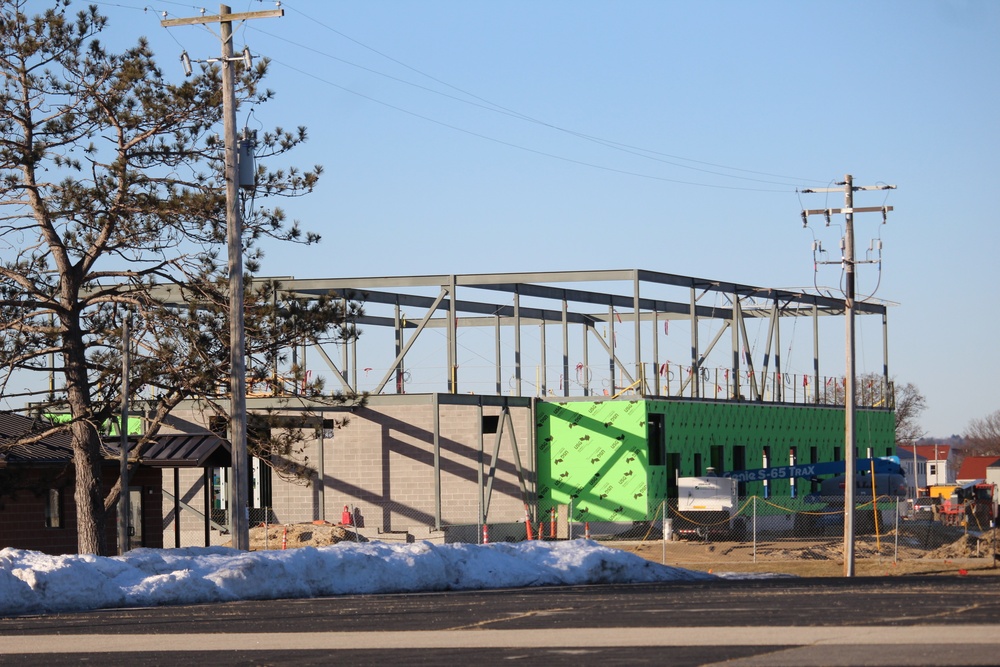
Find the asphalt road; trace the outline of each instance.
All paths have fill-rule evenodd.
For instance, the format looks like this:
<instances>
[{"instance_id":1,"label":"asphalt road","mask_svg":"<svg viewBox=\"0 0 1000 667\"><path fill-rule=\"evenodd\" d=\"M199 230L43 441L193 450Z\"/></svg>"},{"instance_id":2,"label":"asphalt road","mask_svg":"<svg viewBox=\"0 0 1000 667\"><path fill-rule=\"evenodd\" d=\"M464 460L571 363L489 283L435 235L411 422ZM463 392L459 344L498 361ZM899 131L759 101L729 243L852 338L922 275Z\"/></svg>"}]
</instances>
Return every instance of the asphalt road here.
<instances>
[{"instance_id":1,"label":"asphalt road","mask_svg":"<svg viewBox=\"0 0 1000 667\"><path fill-rule=\"evenodd\" d=\"M0 664L33 665L262 665L397 664L416 665L461 664L638 665L851 665L1000 665L1000 577L934 577L771 579L647 585L543 588L477 592L347 597L114 610L0 620Z\"/></svg>"}]
</instances>

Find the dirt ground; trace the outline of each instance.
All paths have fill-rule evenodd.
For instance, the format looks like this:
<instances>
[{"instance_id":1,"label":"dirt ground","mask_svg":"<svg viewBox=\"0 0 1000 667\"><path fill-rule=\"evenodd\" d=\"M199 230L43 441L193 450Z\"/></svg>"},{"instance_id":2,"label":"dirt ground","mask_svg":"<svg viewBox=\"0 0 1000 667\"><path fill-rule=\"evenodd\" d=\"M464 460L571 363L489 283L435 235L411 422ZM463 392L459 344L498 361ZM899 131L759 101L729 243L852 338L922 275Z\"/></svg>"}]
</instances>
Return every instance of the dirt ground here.
<instances>
[{"instance_id":1,"label":"dirt ground","mask_svg":"<svg viewBox=\"0 0 1000 667\"><path fill-rule=\"evenodd\" d=\"M323 522L303 523L285 525L271 524L266 527L260 525L250 528L249 533L250 551L287 549L309 546L315 547L332 545L344 541L369 541L357 533L350 527Z\"/></svg>"},{"instance_id":2,"label":"dirt ground","mask_svg":"<svg viewBox=\"0 0 1000 667\"><path fill-rule=\"evenodd\" d=\"M799 540L759 540L757 544L728 542L658 542L606 543L634 553L652 561L687 569L715 572L749 572L786 574L807 577L832 577L845 575L843 535L821 539ZM993 576L1000 575L1000 562L996 555L1000 549L1000 531L995 529L979 534L964 533L961 529L933 526L931 531L916 526L901 528L900 535L860 536L855 537L854 575L859 576L894 576L939 574L944 575Z\"/></svg>"},{"instance_id":3,"label":"dirt ground","mask_svg":"<svg viewBox=\"0 0 1000 667\"><path fill-rule=\"evenodd\" d=\"M655 562L686 569L713 572L745 572L787 574L805 577L835 577L844 575L843 536L806 539L762 539L757 542L638 541L616 540L601 541L603 545L628 551ZM1000 576L1000 560L995 556L1000 548L1000 528L976 534L938 524L902 526L899 535L857 536L855 540L855 576L951 575ZM284 525L257 526L250 529L250 549L254 550L325 546L345 541L369 541L349 526L318 522Z\"/></svg>"}]
</instances>

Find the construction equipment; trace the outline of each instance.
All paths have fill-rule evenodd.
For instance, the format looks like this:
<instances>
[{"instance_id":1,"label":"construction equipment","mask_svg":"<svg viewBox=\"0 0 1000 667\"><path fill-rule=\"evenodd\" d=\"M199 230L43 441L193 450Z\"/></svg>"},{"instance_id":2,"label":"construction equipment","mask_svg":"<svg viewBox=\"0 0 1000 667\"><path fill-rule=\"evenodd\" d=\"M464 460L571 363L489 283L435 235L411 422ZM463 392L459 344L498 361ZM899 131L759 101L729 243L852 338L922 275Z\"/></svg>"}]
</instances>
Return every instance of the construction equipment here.
<instances>
[{"instance_id":1,"label":"construction equipment","mask_svg":"<svg viewBox=\"0 0 1000 667\"><path fill-rule=\"evenodd\" d=\"M811 494L805 498L806 502L824 503L830 506L843 505L845 477L844 461L837 461L732 471L726 471L719 477L711 467L705 477L678 477L678 504L676 516L672 523L672 532L682 538L707 540L711 537L741 539L747 532L746 518L738 516L738 487L740 482L767 481L805 478L820 482L820 476L835 475L831 479L822 480L819 493ZM870 501L873 488L871 474L874 470L876 495L901 498L906 496L906 482L898 457L871 458L856 461L855 496L863 502Z\"/></svg>"},{"instance_id":2,"label":"construction equipment","mask_svg":"<svg viewBox=\"0 0 1000 667\"><path fill-rule=\"evenodd\" d=\"M731 478L739 482L746 482L801 478L818 478L825 475L837 475L845 473L845 462L841 461L827 462L771 467L728 472L724 472L723 476ZM870 459L857 459L855 468L857 472L864 473L874 470L875 474L891 474L903 476L904 472L898 457L890 456Z\"/></svg>"},{"instance_id":3,"label":"construction equipment","mask_svg":"<svg viewBox=\"0 0 1000 667\"><path fill-rule=\"evenodd\" d=\"M935 501L935 519L946 525L964 525L971 530L987 530L996 517L995 494L995 485L980 480L961 485L936 485L929 487L929 494Z\"/></svg>"}]
</instances>

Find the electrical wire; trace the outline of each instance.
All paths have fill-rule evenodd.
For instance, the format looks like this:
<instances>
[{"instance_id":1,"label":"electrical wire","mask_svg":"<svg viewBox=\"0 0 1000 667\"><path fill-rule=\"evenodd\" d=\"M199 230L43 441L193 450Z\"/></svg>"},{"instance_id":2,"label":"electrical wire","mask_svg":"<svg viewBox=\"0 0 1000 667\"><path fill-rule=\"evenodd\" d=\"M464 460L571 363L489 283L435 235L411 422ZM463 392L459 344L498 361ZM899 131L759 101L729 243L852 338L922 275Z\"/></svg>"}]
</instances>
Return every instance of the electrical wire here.
<instances>
[{"instance_id":1,"label":"electrical wire","mask_svg":"<svg viewBox=\"0 0 1000 667\"><path fill-rule=\"evenodd\" d=\"M665 182L709 188L742 191L788 193L788 189L775 189L742 187L703 183L669 178L612 167L567 157L517 144L480 133L418 113L353 90L296 67L275 59L270 60L291 70L348 93L394 110L465 134L530 153L570 163L614 173Z\"/></svg>"},{"instance_id":2,"label":"electrical wire","mask_svg":"<svg viewBox=\"0 0 1000 667\"><path fill-rule=\"evenodd\" d=\"M807 179L727 166L715 163L660 152L610 140L579 132L546 122L496 103L447 82L380 51L352 37L285 3L285 7L317 25L400 66L489 106L475 105L546 127L612 148L650 159L656 159L653 155L724 169L800 182L806 181L817 182L825 182L817 179ZM287 40L283 40L297 46L382 76L466 103L472 103L453 96L364 67L324 53L312 48ZM731 178L739 178L764 182L774 182L737 176L670 162L663 160L658 160L672 165ZM255 26L254 29L279 39L283 38L264 32Z\"/></svg>"},{"instance_id":3,"label":"electrical wire","mask_svg":"<svg viewBox=\"0 0 1000 667\"><path fill-rule=\"evenodd\" d=\"M756 174L800 182L807 180L726 166L673 155L597 137L558 126L512 110L456 88L460 92L485 103L480 103L436 90L344 59L255 27L256 32L366 72L458 102L558 131L606 147L646 159L681 168L724 177L755 182L787 186L789 184L769 180L735 175L679 163L665 159L682 160L719 168ZM433 77L428 77L435 81L441 81Z\"/></svg>"},{"instance_id":4,"label":"electrical wire","mask_svg":"<svg viewBox=\"0 0 1000 667\"><path fill-rule=\"evenodd\" d=\"M239 29L244 32L251 29L267 36L382 77L466 104L551 129L609 148L672 166L721 177L789 187L786 183L716 171L707 167L799 182L808 181L823 182L813 179L805 179L733 167L660 152L586 134L540 120L498 104L451 84L357 40L290 5L283 3L284 8L301 16L308 21L419 75L462 94L475 102L365 67L266 31L245 22ZM272 58L275 63L326 84L375 103L468 135L542 156L591 168L629 176L698 187L729 190L765 192L787 192L787 189L739 187L663 177L571 158L513 143L454 125L357 92L316 75ZM140 11L152 11L151 4L140 8L117 2L100 1L96 4ZM204 12L201 6L170 0L156 0L156 5L171 5ZM704 166L679 163L671 160L678 160ZM174 35L170 33L175 42L180 43ZM255 1L248 0L248 6Z\"/></svg>"}]
</instances>

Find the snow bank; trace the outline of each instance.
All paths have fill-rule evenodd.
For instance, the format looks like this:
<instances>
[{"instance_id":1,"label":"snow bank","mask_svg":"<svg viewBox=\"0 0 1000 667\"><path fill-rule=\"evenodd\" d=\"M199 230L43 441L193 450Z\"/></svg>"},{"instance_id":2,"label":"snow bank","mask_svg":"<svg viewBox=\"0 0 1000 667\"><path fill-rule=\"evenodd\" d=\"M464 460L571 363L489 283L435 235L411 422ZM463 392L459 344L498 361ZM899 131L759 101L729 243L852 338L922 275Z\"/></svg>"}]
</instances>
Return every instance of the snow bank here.
<instances>
[{"instance_id":1,"label":"snow bank","mask_svg":"<svg viewBox=\"0 0 1000 667\"><path fill-rule=\"evenodd\" d=\"M86 610L111 607L173 605L253 599L303 598L334 595L487 589L536 586L705 580L716 578L711 574L660 565L624 551L608 548L587 540L553 542L496 543L492 545L352 543L278 551L245 552L221 547L171 549L167 550L137 549L121 557L55 556L8 548L0 551L0 615Z\"/></svg>"}]
</instances>

